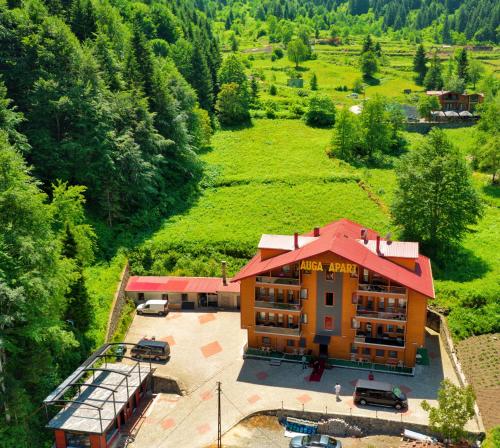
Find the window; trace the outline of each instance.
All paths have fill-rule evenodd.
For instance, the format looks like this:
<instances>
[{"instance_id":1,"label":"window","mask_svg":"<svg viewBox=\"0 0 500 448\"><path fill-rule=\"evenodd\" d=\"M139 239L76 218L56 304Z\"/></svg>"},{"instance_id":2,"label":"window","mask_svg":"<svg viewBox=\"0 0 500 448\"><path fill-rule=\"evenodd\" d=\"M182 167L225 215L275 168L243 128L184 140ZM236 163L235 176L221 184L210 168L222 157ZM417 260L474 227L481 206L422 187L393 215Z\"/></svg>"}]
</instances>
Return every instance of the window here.
<instances>
[{"instance_id":1,"label":"window","mask_svg":"<svg viewBox=\"0 0 500 448\"><path fill-rule=\"evenodd\" d=\"M271 321L274 321L275 319L275 314L273 313L269 313L268 319Z\"/></svg>"},{"instance_id":2,"label":"window","mask_svg":"<svg viewBox=\"0 0 500 448\"><path fill-rule=\"evenodd\" d=\"M334 306L334 293L332 292L327 292L325 295L325 306Z\"/></svg>"},{"instance_id":3,"label":"window","mask_svg":"<svg viewBox=\"0 0 500 448\"><path fill-rule=\"evenodd\" d=\"M384 357L385 355L385 351L381 349L377 349L376 352L376 356L379 357Z\"/></svg>"},{"instance_id":4,"label":"window","mask_svg":"<svg viewBox=\"0 0 500 448\"><path fill-rule=\"evenodd\" d=\"M335 279L335 272L325 271L325 276L326 280L331 281Z\"/></svg>"},{"instance_id":5,"label":"window","mask_svg":"<svg viewBox=\"0 0 500 448\"><path fill-rule=\"evenodd\" d=\"M398 333L403 334L404 332L404 327L400 326L397 326L396 331Z\"/></svg>"},{"instance_id":6,"label":"window","mask_svg":"<svg viewBox=\"0 0 500 448\"><path fill-rule=\"evenodd\" d=\"M369 281L369 271L366 269L364 269L363 272L363 279L364 283L368 283Z\"/></svg>"},{"instance_id":7,"label":"window","mask_svg":"<svg viewBox=\"0 0 500 448\"><path fill-rule=\"evenodd\" d=\"M371 354L371 349L366 347L365 346L362 350L363 355L366 355L370 356Z\"/></svg>"},{"instance_id":8,"label":"window","mask_svg":"<svg viewBox=\"0 0 500 448\"><path fill-rule=\"evenodd\" d=\"M295 341L292 339L288 339L287 342L287 346L290 347L294 347L295 345Z\"/></svg>"},{"instance_id":9,"label":"window","mask_svg":"<svg viewBox=\"0 0 500 448\"><path fill-rule=\"evenodd\" d=\"M270 345L270 337L262 337L262 344L265 345Z\"/></svg>"},{"instance_id":10,"label":"window","mask_svg":"<svg viewBox=\"0 0 500 448\"><path fill-rule=\"evenodd\" d=\"M390 324L388 325L387 326L387 332L391 333L395 331L395 329L394 325Z\"/></svg>"},{"instance_id":11,"label":"window","mask_svg":"<svg viewBox=\"0 0 500 448\"><path fill-rule=\"evenodd\" d=\"M138 300L144 300L145 298L145 297L144 293L138 293Z\"/></svg>"},{"instance_id":12,"label":"window","mask_svg":"<svg viewBox=\"0 0 500 448\"><path fill-rule=\"evenodd\" d=\"M394 307L395 305L395 299L393 298L388 298L388 307Z\"/></svg>"},{"instance_id":13,"label":"window","mask_svg":"<svg viewBox=\"0 0 500 448\"><path fill-rule=\"evenodd\" d=\"M258 315L259 321L265 321L266 319L266 313L264 312L259 312Z\"/></svg>"},{"instance_id":14,"label":"window","mask_svg":"<svg viewBox=\"0 0 500 448\"><path fill-rule=\"evenodd\" d=\"M300 338L299 343L299 347L305 348L306 346L306 339L304 338Z\"/></svg>"},{"instance_id":15,"label":"window","mask_svg":"<svg viewBox=\"0 0 500 448\"><path fill-rule=\"evenodd\" d=\"M302 288L300 291L300 298L303 299L307 299L308 297L308 290L306 288Z\"/></svg>"},{"instance_id":16,"label":"window","mask_svg":"<svg viewBox=\"0 0 500 448\"><path fill-rule=\"evenodd\" d=\"M378 307L379 309L383 310L385 308L384 299L385 298L379 298Z\"/></svg>"},{"instance_id":17,"label":"window","mask_svg":"<svg viewBox=\"0 0 500 448\"><path fill-rule=\"evenodd\" d=\"M265 297L266 295L266 288L262 287L259 288L259 293L261 297Z\"/></svg>"},{"instance_id":18,"label":"window","mask_svg":"<svg viewBox=\"0 0 500 448\"><path fill-rule=\"evenodd\" d=\"M290 302L294 301L294 291L292 290L288 290L288 301Z\"/></svg>"},{"instance_id":19,"label":"window","mask_svg":"<svg viewBox=\"0 0 500 448\"><path fill-rule=\"evenodd\" d=\"M278 314L278 323L283 323L283 314Z\"/></svg>"},{"instance_id":20,"label":"window","mask_svg":"<svg viewBox=\"0 0 500 448\"><path fill-rule=\"evenodd\" d=\"M406 308L407 302L407 300L405 299L399 299L398 301L399 307L404 308Z\"/></svg>"},{"instance_id":21,"label":"window","mask_svg":"<svg viewBox=\"0 0 500 448\"><path fill-rule=\"evenodd\" d=\"M288 274L290 271L290 266L288 265L284 265L282 268L283 272Z\"/></svg>"},{"instance_id":22,"label":"window","mask_svg":"<svg viewBox=\"0 0 500 448\"><path fill-rule=\"evenodd\" d=\"M182 294L181 297L182 302L184 302L188 301L188 294Z\"/></svg>"},{"instance_id":23,"label":"window","mask_svg":"<svg viewBox=\"0 0 500 448\"><path fill-rule=\"evenodd\" d=\"M269 296L272 302L274 300L275 292L273 288L269 288Z\"/></svg>"},{"instance_id":24,"label":"window","mask_svg":"<svg viewBox=\"0 0 500 448\"><path fill-rule=\"evenodd\" d=\"M288 323L289 327L291 325L293 325L293 316L289 315L288 316Z\"/></svg>"},{"instance_id":25,"label":"window","mask_svg":"<svg viewBox=\"0 0 500 448\"><path fill-rule=\"evenodd\" d=\"M390 351L388 352L389 358L392 358L397 359L398 357L397 351Z\"/></svg>"},{"instance_id":26,"label":"window","mask_svg":"<svg viewBox=\"0 0 500 448\"><path fill-rule=\"evenodd\" d=\"M358 348L355 344L351 344L351 348L350 353L357 354L358 352Z\"/></svg>"},{"instance_id":27,"label":"window","mask_svg":"<svg viewBox=\"0 0 500 448\"><path fill-rule=\"evenodd\" d=\"M307 324L308 322L308 318L307 313L305 313L301 315L302 322L303 324Z\"/></svg>"},{"instance_id":28,"label":"window","mask_svg":"<svg viewBox=\"0 0 500 448\"><path fill-rule=\"evenodd\" d=\"M358 304L358 297L354 292L352 295L352 304Z\"/></svg>"},{"instance_id":29,"label":"window","mask_svg":"<svg viewBox=\"0 0 500 448\"><path fill-rule=\"evenodd\" d=\"M168 300L168 294L162 294L161 297L162 300Z\"/></svg>"},{"instance_id":30,"label":"window","mask_svg":"<svg viewBox=\"0 0 500 448\"><path fill-rule=\"evenodd\" d=\"M354 318L352 318L351 323L351 327L352 329L356 329L360 327L360 323Z\"/></svg>"},{"instance_id":31,"label":"window","mask_svg":"<svg viewBox=\"0 0 500 448\"><path fill-rule=\"evenodd\" d=\"M367 309L369 310L373 310L373 297L369 296L367 299Z\"/></svg>"},{"instance_id":32,"label":"window","mask_svg":"<svg viewBox=\"0 0 500 448\"><path fill-rule=\"evenodd\" d=\"M65 432L66 438L66 442L67 446L69 446L77 448L84 448L89 447L91 446L89 436L88 434L73 433L69 432Z\"/></svg>"},{"instance_id":33,"label":"window","mask_svg":"<svg viewBox=\"0 0 500 448\"><path fill-rule=\"evenodd\" d=\"M282 289L278 289L278 300L282 300L281 301L283 300L283 291Z\"/></svg>"},{"instance_id":34,"label":"window","mask_svg":"<svg viewBox=\"0 0 500 448\"><path fill-rule=\"evenodd\" d=\"M324 321L324 329L329 331L333 330L333 317L331 316L325 316Z\"/></svg>"}]
</instances>

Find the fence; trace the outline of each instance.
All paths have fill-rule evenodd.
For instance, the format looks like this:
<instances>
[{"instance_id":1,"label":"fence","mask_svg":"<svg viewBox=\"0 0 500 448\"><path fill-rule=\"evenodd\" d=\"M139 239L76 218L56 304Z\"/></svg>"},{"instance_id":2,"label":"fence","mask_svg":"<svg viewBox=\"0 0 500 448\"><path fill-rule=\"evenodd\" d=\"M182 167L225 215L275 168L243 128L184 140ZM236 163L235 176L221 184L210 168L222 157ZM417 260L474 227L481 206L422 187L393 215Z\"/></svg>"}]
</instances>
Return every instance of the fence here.
<instances>
[{"instance_id":1,"label":"fence","mask_svg":"<svg viewBox=\"0 0 500 448\"><path fill-rule=\"evenodd\" d=\"M116 290L110 312L108 319L105 342L109 342L113 336L116 330L125 302L125 289L129 279L130 275L130 269L128 261L127 261L122 272L120 276L120 280Z\"/></svg>"}]
</instances>

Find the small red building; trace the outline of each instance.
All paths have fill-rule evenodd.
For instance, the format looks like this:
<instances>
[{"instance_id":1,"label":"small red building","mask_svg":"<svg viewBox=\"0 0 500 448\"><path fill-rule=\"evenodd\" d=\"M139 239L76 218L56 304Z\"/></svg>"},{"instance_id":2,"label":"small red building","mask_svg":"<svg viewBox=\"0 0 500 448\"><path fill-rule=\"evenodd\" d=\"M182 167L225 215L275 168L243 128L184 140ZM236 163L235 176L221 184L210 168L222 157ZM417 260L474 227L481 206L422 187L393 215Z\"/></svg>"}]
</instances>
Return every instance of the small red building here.
<instances>
[{"instance_id":1,"label":"small red building","mask_svg":"<svg viewBox=\"0 0 500 448\"><path fill-rule=\"evenodd\" d=\"M127 423L135 418L142 402L151 386L152 368L150 363L143 363L124 356L133 361L129 363L117 362L111 350L114 344L105 344L92 355L55 390L43 401L48 414L50 405L63 407L49 422L47 428L54 430L55 440L54 448L114 448L119 442L120 434Z\"/></svg>"},{"instance_id":2,"label":"small red building","mask_svg":"<svg viewBox=\"0 0 500 448\"><path fill-rule=\"evenodd\" d=\"M471 94L440 90L441 91L426 91L427 95L432 96L437 96L441 106L441 110L446 111L451 111L460 112L464 111L473 112L478 104L484 103L484 95L481 93L473 93Z\"/></svg>"}]
</instances>

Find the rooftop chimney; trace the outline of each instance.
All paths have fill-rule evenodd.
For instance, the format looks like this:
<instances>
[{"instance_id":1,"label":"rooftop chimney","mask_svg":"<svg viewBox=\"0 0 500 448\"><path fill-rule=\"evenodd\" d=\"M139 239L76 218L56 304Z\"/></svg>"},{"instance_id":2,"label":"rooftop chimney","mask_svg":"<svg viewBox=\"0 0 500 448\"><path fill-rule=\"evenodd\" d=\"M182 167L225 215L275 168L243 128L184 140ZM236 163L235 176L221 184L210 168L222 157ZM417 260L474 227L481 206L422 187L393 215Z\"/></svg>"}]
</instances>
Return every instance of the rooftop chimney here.
<instances>
[{"instance_id":1,"label":"rooftop chimney","mask_svg":"<svg viewBox=\"0 0 500 448\"><path fill-rule=\"evenodd\" d=\"M380 249L380 237L381 236L377 235L376 242L376 251L378 255L382 255Z\"/></svg>"},{"instance_id":2,"label":"rooftop chimney","mask_svg":"<svg viewBox=\"0 0 500 448\"><path fill-rule=\"evenodd\" d=\"M386 244L388 245L392 244L391 233L392 232L388 232L386 236Z\"/></svg>"},{"instance_id":3,"label":"rooftop chimney","mask_svg":"<svg viewBox=\"0 0 500 448\"><path fill-rule=\"evenodd\" d=\"M367 229L363 228L362 230L361 228L361 237L363 240L365 245L366 244L368 243L368 234Z\"/></svg>"},{"instance_id":4,"label":"rooftop chimney","mask_svg":"<svg viewBox=\"0 0 500 448\"><path fill-rule=\"evenodd\" d=\"M294 249L298 249L299 247L299 239L298 234L296 231L294 234Z\"/></svg>"},{"instance_id":5,"label":"rooftop chimney","mask_svg":"<svg viewBox=\"0 0 500 448\"><path fill-rule=\"evenodd\" d=\"M225 286L227 286L227 282L226 265L227 265L226 261L222 261L221 264L222 278L224 287Z\"/></svg>"},{"instance_id":6,"label":"rooftop chimney","mask_svg":"<svg viewBox=\"0 0 500 448\"><path fill-rule=\"evenodd\" d=\"M319 237L320 235L320 228L318 227L314 227L314 234L313 232L314 237Z\"/></svg>"}]
</instances>

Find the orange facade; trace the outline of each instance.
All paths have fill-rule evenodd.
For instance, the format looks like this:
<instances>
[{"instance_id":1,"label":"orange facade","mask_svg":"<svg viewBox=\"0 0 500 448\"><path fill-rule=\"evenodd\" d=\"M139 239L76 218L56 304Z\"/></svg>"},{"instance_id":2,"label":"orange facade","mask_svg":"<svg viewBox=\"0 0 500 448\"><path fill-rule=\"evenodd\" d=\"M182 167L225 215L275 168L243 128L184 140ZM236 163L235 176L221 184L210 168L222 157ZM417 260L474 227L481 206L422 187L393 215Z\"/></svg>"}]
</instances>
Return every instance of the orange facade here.
<instances>
[{"instance_id":1,"label":"orange facade","mask_svg":"<svg viewBox=\"0 0 500 448\"><path fill-rule=\"evenodd\" d=\"M427 302L427 296L392 280L332 252L328 252L287 264L259 274L241 278L241 327L248 330L248 347L259 349L265 347L275 351L297 354L307 354L332 358L371 362L411 367L415 365L416 349L424 345ZM390 262L409 271L415 269L415 260L407 258L384 258ZM261 260L269 260L269 253L264 253ZM255 258L261 258L259 252Z\"/></svg>"}]
</instances>

